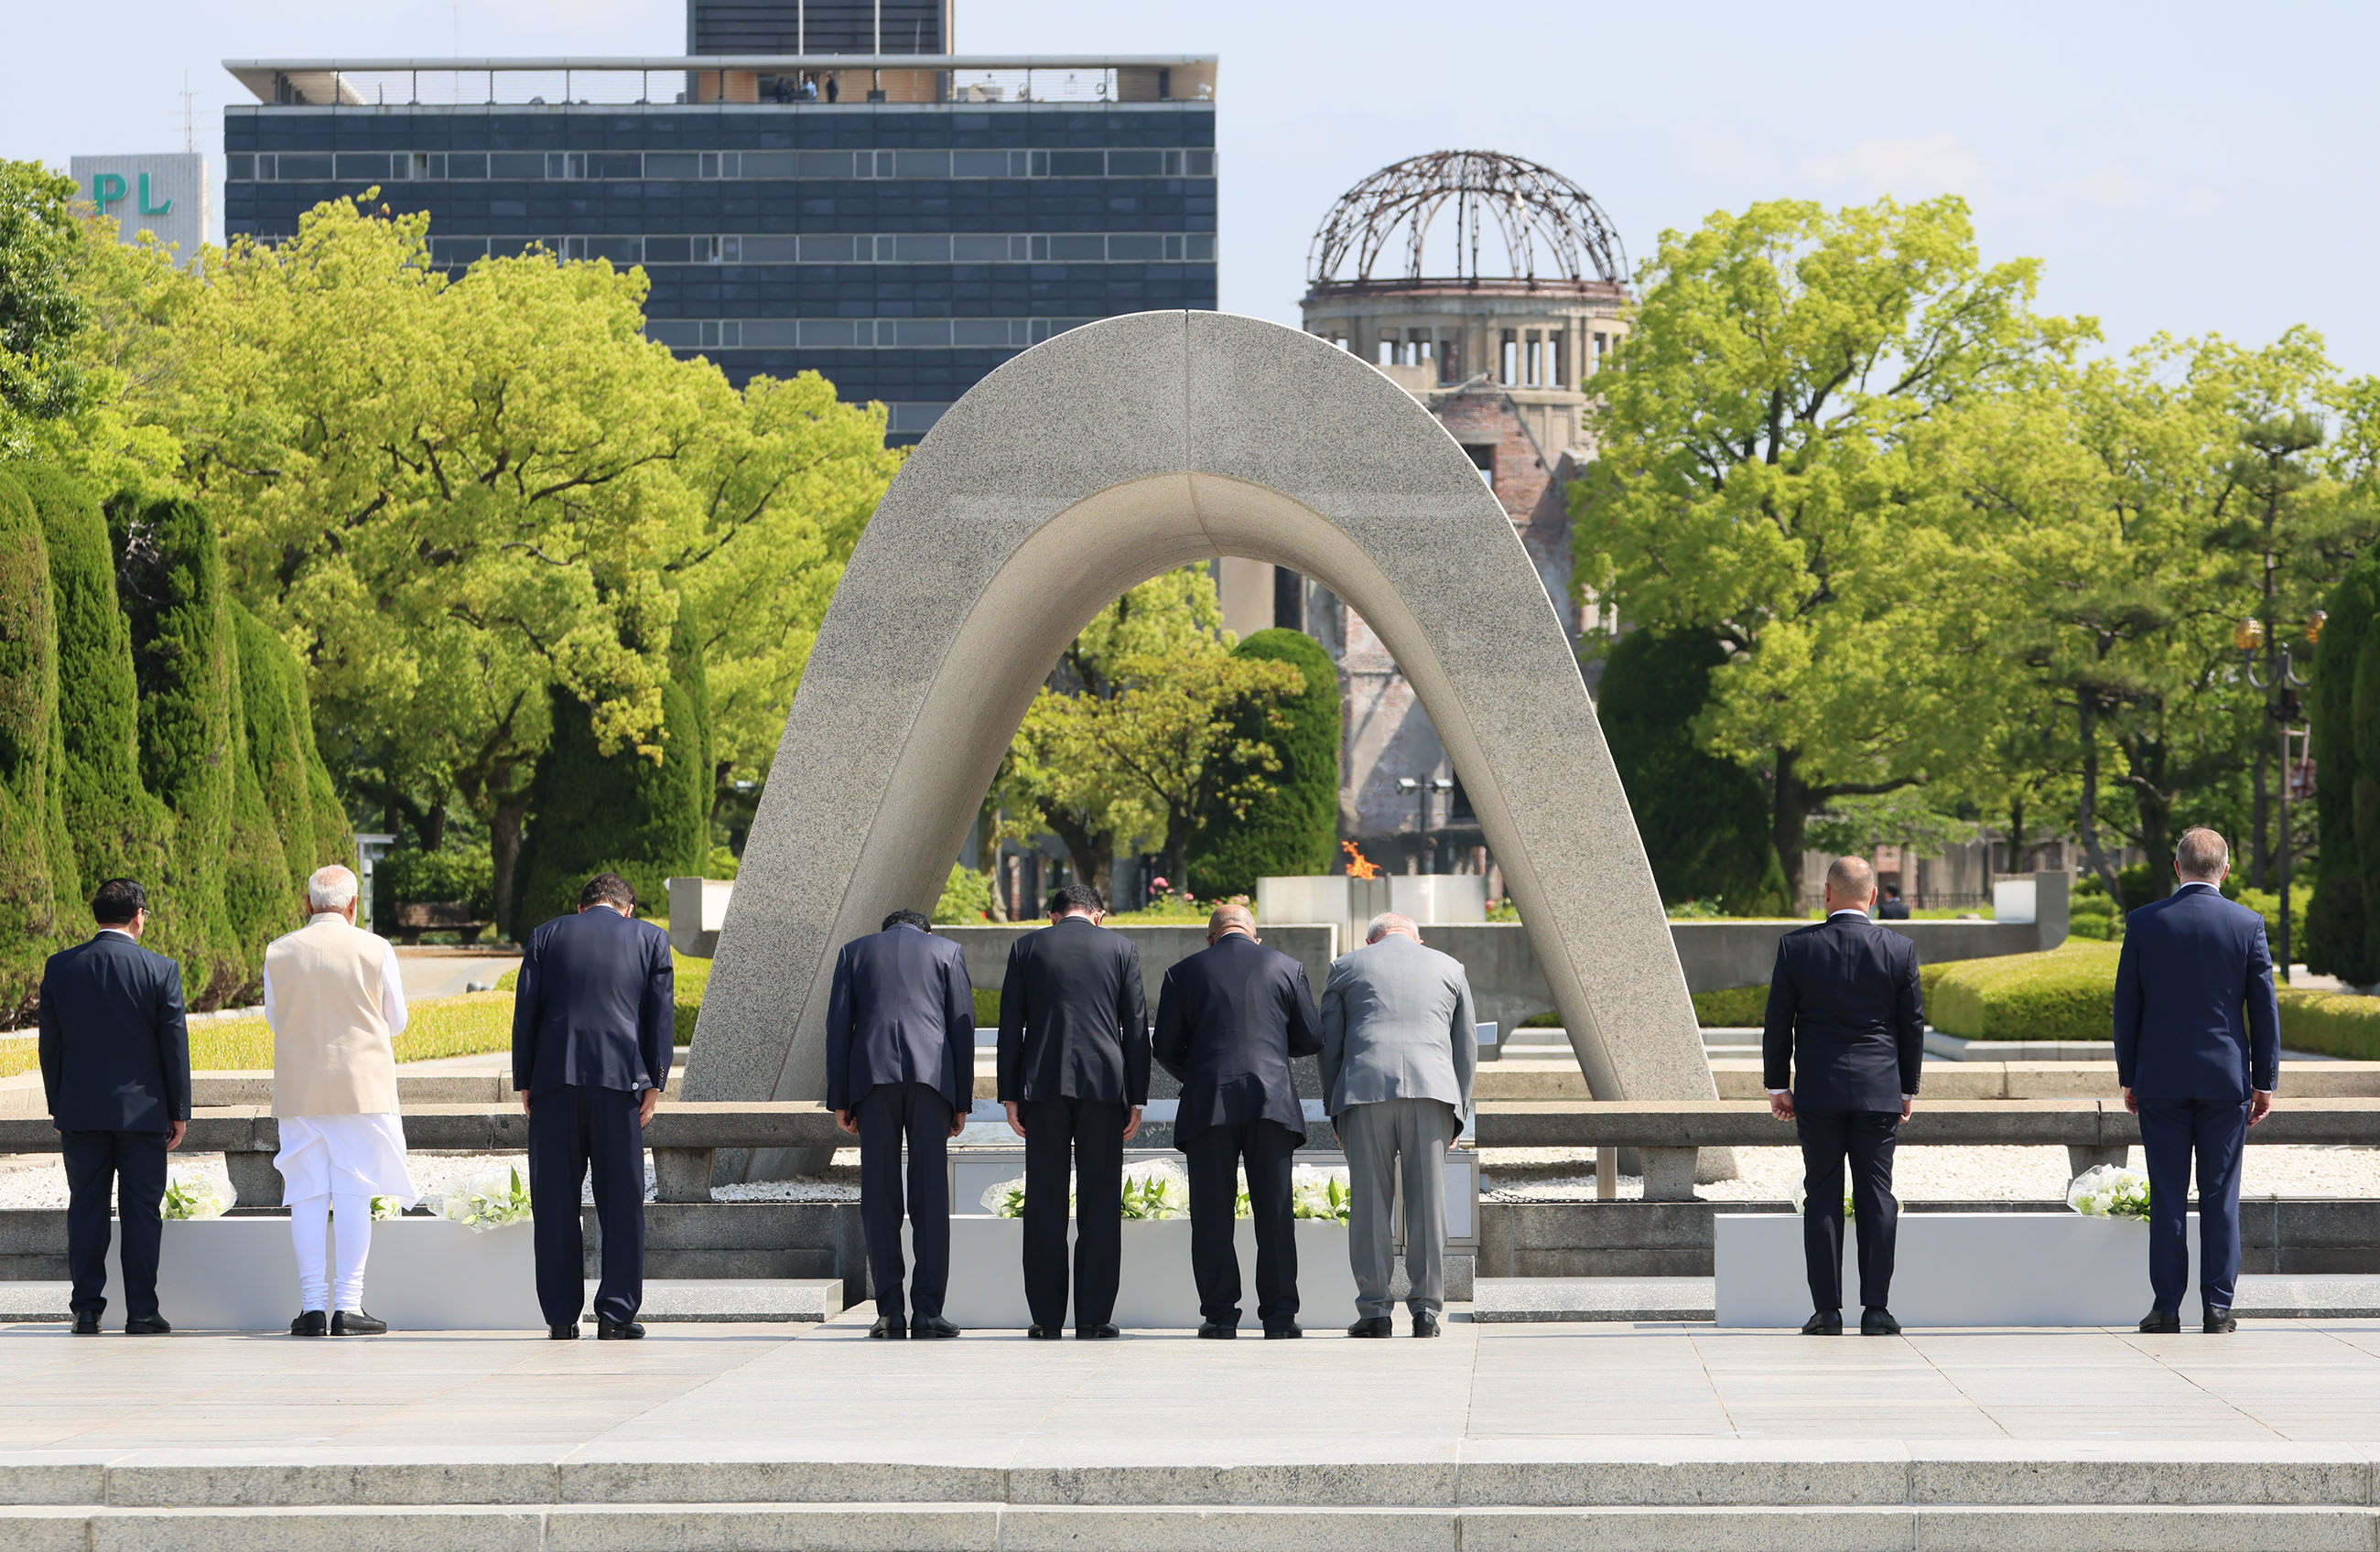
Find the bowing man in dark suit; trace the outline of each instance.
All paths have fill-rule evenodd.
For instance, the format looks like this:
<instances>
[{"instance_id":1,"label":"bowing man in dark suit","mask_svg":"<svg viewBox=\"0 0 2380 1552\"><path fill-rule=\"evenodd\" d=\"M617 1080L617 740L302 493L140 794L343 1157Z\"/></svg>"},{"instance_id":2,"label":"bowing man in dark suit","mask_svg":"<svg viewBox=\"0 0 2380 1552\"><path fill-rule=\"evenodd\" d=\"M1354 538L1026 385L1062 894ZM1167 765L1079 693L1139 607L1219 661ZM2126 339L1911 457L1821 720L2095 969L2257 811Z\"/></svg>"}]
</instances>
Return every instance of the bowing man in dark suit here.
<instances>
[{"instance_id":1,"label":"bowing man in dark suit","mask_svg":"<svg viewBox=\"0 0 2380 1552\"><path fill-rule=\"evenodd\" d=\"M2178 842L2174 866L2180 886L2172 895L2128 914L2116 985L2112 1029L2126 1107L2138 1116L2151 1190L2150 1269L2154 1308L2138 1325L2142 1332L2177 1332L2188 1275L2187 1210L2193 1154L2201 1219L2201 1292L2205 1333L2221 1335L2237 1329L2231 1307L2240 1259L2238 1208L2245 1131L2267 1114L2277 1080L2277 1006L2263 918L2258 913L2222 898L2218 888L2228 868L2228 843L2212 829L2192 828Z\"/></svg>"},{"instance_id":2,"label":"bowing man in dark suit","mask_svg":"<svg viewBox=\"0 0 2380 1552\"><path fill-rule=\"evenodd\" d=\"M925 915L906 909L885 916L879 933L846 943L836 959L828 1013L828 1103L843 1130L860 1138L863 1223L879 1314L870 1338L952 1338L961 1333L942 1314L949 1272L949 1182L946 1171L947 1144L964 1128L973 1090L975 1040L972 988L959 946L949 939L932 936ZM901 1225L905 1210L901 1153L905 1140L908 1153L906 1205L917 1268L909 1289L910 1321L904 1325Z\"/></svg>"},{"instance_id":3,"label":"bowing man in dark suit","mask_svg":"<svg viewBox=\"0 0 2380 1552\"><path fill-rule=\"evenodd\" d=\"M1076 882L1059 889L1051 900L1052 926L1023 936L1011 947L1002 988L998 1049L998 1095L1026 1151L1022 1264L1034 1339L1059 1339L1068 1305L1067 1176L1074 1171L1076 1229L1073 1302L1078 1340L1110 1339L1120 1334L1111 1320L1120 1280L1123 1146L1137 1133L1148 1095L1150 1058L1141 961L1130 940L1098 925L1104 903L1096 888Z\"/></svg>"},{"instance_id":4,"label":"bowing man in dark suit","mask_svg":"<svg viewBox=\"0 0 2380 1552\"><path fill-rule=\"evenodd\" d=\"M1887 1307L1894 1261L1898 1205L1890 1190L1898 1127L1908 1116L1922 1075L1924 1023L1917 953L1911 940L1868 919L1876 893L1872 866L1863 857L1845 856L1831 865L1825 883L1826 922L1787 933L1779 943L1766 1014L1764 1065L1773 1114L1795 1121L1805 1164L1804 1248L1815 1314L1802 1330L1810 1335L1840 1335L1844 1166L1848 1156L1855 1212L1864 1335L1892 1335L1900 1329Z\"/></svg>"},{"instance_id":5,"label":"bowing man in dark suit","mask_svg":"<svg viewBox=\"0 0 2380 1552\"><path fill-rule=\"evenodd\" d=\"M601 1274L594 1303L600 1340L640 1339L645 1176L642 1134L667 1083L674 1054L674 965L668 935L655 924L634 920L635 895L625 880L608 871L590 879L581 891L577 915L552 919L533 930L525 947L517 987L513 1035L515 1084L529 1119L528 1145L539 1298L552 1339L577 1338L584 1297L580 1183L590 1175L601 1241Z\"/></svg>"},{"instance_id":6,"label":"bowing man in dark suit","mask_svg":"<svg viewBox=\"0 0 2380 1552\"><path fill-rule=\"evenodd\" d=\"M59 1135L69 1188L67 1243L74 1333L96 1336L105 1305L105 1259L111 1238L110 1195L115 1194L123 1232L121 1265L128 1335L165 1334L172 1328L160 1313L156 1291L168 1152L182 1142L191 1110L191 1083L180 969L175 961L140 947L146 922L144 890L137 881L120 878L105 881L91 903L99 931L91 940L48 957L40 990L38 1048L48 1109Z\"/></svg>"},{"instance_id":7,"label":"bowing man in dark suit","mask_svg":"<svg viewBox=\"0 0 2380 1552\"><path fill-rule=\"evenodd\" d=\"M1177 963L1164 976L1153 1049L1155 1060L1182 1083L1174 1143L1185 1155L1191 1202L1193 1269L1201 1303L1203 1338L1232 1338L1241 1316L1242 1277L1233 1241L1237 1171L1245 1169L1257 1250L1256 1276L1259 1316L1268 1338L1299 1338L1297 1271L1291 1185L1293 1152L1305 1137L1304 1112L1292 1078L1290 1059L1318 1053L1323 1045L1314 999L1304 968L1294 958L1259 945L1251 911L1227 903L1210 916L1207 950Z\"/></svg>"}]
</instances>

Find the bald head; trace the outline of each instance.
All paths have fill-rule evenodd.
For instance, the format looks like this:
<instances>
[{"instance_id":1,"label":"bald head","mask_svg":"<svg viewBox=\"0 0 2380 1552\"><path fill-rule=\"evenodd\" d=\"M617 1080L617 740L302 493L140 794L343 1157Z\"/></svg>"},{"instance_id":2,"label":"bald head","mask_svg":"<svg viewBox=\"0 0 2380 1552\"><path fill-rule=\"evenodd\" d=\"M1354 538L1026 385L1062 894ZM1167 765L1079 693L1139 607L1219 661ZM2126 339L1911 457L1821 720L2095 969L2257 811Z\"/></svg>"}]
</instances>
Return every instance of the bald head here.
<instances>
[{"instance_id":1,"label":"bald head","mask_svg":"<svg viewBox=\"0 0 2380 1552\"><path fill-rule=\"evenodd\" d=\"M1837 857L1828 868L1825 883L1826 908L1828 913L1842 910L1867 910L1873 903L1876 889L1874 868L1866 858L1855 855Z\"/></svg>"},{"instance_id":2,"label":"bald head","mask_svg":"<svg viewBox=\"0 0 2380 1552\"><path fill-rule=\"evenodd\" d=\"M1393 913L1383 913L1374 917L1369 924L1366 940L1367 944L1378 943L1390 935L1401 935L1418 942L1420 939L1417 925L1408 916Z\"/></svg>"},{"instance_id":3,"label":"bald head","mask_svg":"<svg viewBox=\"0 0 2380 1552\"><path fill-rule=\"evenodd\" d=\"M1208 941L1212 944L1232 931L1242 932L1254 939L1256 923L1252 911L1245 905L1234 903L1218 906L1210 915L1207 932Z\"/></svg>"}]
</instances>

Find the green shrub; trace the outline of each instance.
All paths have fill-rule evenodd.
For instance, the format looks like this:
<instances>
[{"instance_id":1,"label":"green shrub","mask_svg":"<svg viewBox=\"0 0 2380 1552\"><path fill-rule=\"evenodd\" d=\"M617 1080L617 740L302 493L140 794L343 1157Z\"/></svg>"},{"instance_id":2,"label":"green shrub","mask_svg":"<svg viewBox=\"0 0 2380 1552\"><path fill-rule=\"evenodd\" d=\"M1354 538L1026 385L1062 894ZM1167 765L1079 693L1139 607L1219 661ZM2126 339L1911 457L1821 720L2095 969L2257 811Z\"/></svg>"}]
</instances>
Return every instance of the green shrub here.
<instances>
[{"instance_id":1,"label":"green shrub","mask_svg":"<svg viewBox=\"0 0 2380 1552\"><path fill-rule=\"evenodd\" d=\"M490 920L493 910L492 868L490 847L484 842L476 845L451 845L435 852L407 851L393 854L374 865L375 911L393 911L396 905L418 903L460 903L475 920Z\"/></svg>"},{"instance_id":2,"label":"green shrub","mask_svg":"<svg viewBox=\"0 0 2380 1552\"><path fill-rule=\"evenodd\" d=\"M1760 1025L1765 1020L1768 987L1765 984L1723 988L1694 993L1693 1000L1699 1027L1736 1027Z\"/></svg>"},{"instance_id":3,"label":"green shrub","mask_svg":"<svg viewBox=\"0 0 2380 1552\"><path fill-rule=\"evenodd\" d=\"M2323 843L2301 948L2309 969L2360 985L2380 981L2380 547L2352 564L2325 602L2326 614L2316 648L2309 698L2310 751L2321 774L2315 791L2316 831Z\"/></svg>"},{"instance_id":4,"label":"green shrub","mask_svg":"<svg viewBox=\"0 0 2380 1552\"><path fill-rule=\"evenodd\" d=\"M975 924L989 920L993 897L990 874L972 870L954 863L949 875L944 890L932 913L932 920L938 924Z\"/></svg>"},{"instance_id":5,"label":"green shrub","mask_svg":"<svg viewBox=\"0 0 2380 1552\"><path fill-rule=\"evenodd\" d=\"M974 1015L978 1027L985 1029L996 1029L999 1024L1001 997L1000 988L975 987L973 990Z\"/></svg>"},{"instance_id":6,"label":"green shrub","mask_svg":"<svg viewBox=\"0 0 2380 1552\"><path fill-rule=\"evenodd\" d=\"M1757 776L1734 762L1709 753L1694 737L1692 725L1708 697L1710 672L1725 661L1725 650L1706 633L1637 631L1623 637L1609 654L1597 695L1597 713L1664 903L1705 902L1729 915L1776 915L1791 912L1791 896L1770 834L1769 805Z\"/></svg>"},{"instance_id":7,"label":"green shrub","mask_svg":"<svg viewBox=\"0 0 2380 1552\"><path fill-rule=\"evenodd\" d=\"M2111 943L2071 941L2050 952L1953 962L1937 968L1925 999L1929 1023L1945 1033L1972 1040L2107 1040L2112 1035L2113 986L2120 947Z\"/></svg>"},{"instance_id":8,"label":"green shrub","mask_svg":"<svg viewBox=\"0 0 2380 1552\"><path fill-rule=\"evenodd\" d=\"M0 476L0 1020L18 1024L36 1000L42 961L57 945L63 930L53 852L71 850L53 815L56 796L50 771L56 741L57 693L56 635L43 534L31 503L13 479ZM73 877L71 855L56 858Z\"/></svg>"},{"instance_id":9,"label":"green shrub","mask_svg":"<svg viewBox=\"0 0 2380 1552\"><path fill-rule=\"evenodd\" d=\"M1326 875L1336 858L1342 696L1337 669L1322 646L1302 632L1279 627L1256 631L1233 647L1233 656L1292 663L1304 674L1305 689L1271 709L1243 707L1232 719L1230 739L1259 741L1272 748L1281 769L1260 774L1274 791L1238 816L1220 805L1205 815L1189 843L1185 867L1189 889L1200 897L1254 893L1259 876ZM1253 773L1228 758L1218 760L1217 785L1227 788ZM1272 710L1287 720L1286 727L1275 725Z\"/></svg>"},{"instance_id":10,"label":"green shrub","mask_svg":"<svg viewBox=\"0 0 2380 1552\"><path fill-rule=\"evenodd\" d=\"M2287 1049L2357 1061L2380 1061L2380 998L2343 993L2303 990L2286 987L2278 989L2281 1044Z\"/></svg>"}]
</instances>

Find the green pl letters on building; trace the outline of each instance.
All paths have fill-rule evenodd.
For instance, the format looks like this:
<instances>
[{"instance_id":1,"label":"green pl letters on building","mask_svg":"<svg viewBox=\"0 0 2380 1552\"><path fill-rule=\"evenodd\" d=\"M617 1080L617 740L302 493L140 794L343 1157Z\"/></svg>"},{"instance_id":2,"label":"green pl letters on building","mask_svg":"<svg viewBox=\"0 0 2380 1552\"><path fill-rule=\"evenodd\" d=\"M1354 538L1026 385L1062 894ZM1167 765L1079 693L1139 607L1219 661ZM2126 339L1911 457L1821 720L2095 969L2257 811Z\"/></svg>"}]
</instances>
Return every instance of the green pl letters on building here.
<instances>
[{"instance_id":1,"label":"green pl letters on building","mask_svg":"<svg viewBox=\"0 0 2380 1552\"><path fill-rule=\"evenodd\" d=\"M96 213L115 220L123 241L137 241L144 231L176 249L186 259L194 256L206 233L210 187L203 155L195 152L72 158L69 171Z\"/></svg>"}]
</instances>

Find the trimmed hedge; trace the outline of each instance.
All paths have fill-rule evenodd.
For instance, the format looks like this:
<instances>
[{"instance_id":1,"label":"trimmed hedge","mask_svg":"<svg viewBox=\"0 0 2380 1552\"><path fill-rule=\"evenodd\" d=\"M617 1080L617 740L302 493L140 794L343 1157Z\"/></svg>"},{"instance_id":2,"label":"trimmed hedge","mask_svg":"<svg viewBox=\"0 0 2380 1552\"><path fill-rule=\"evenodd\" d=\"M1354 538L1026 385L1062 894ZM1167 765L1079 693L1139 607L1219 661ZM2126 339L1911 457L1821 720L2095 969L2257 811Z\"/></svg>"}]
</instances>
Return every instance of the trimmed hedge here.
<instances>
[{"instance_id":1,"label":"trimmed hedge","mask_svg":"<svg viewBox=\"0 0 2380 1552\"><path fill-rule=\"evenodd\" d=\"M2071 940L2051 952L1952 962L1937 967L1925 994L1929 1023L1944 1033L1973 1040L2106 1040L2111 1037L2113 988L2120 944Z\"/></svg>"},{"instance_id":2,"label":"trimmed hedge","mask_svg":"<svg viewBox=\"0 0 2380 1552\"><path fill-rule=\"evenodd\" d=\"M1254 893L1259 876L1327 874L1335 859L1338 836L1342 697L1337 668L1325 649L1311 636L1274 626L1255 632L1233 647L1233 657L1287 662L1302 671L1306 688L1274 708L1242 706L1232 714L1230 739L1262 743L1272 749L1281 768L1269 773L1250 771L1233 758L1220 758L1215 784L1228 788L1254 774L1262 774L1274 790L1239 817L1219 803L1207 812L1190 841L1185 863L1188 887L1202 898ZM1275 710L1288 725L1273 725Z\"/></svg>"},{"instance_id":3,"label":"trimmed hedge","mask_svg":"<svg viewBox=\"0 0 2380 1552\"><path fill-rule=\"evenodd\" d=\"M1757 1026L1764 1022L1768 986L1763 983L1694 993L1692 998L1700 1028Z\"/></svg>"},{"instance_id":4,"label":"trimmed hedge","mask_svg":"<svg viewBox=\"0 0 2380 1552\"><path fill-rule=\"evenodd\" d=\"M2278 993L2282 1046L2289 1049L2358 1061L2380 1061L2380 997L2283 988Z\"/></svg>"}]
</instances>

